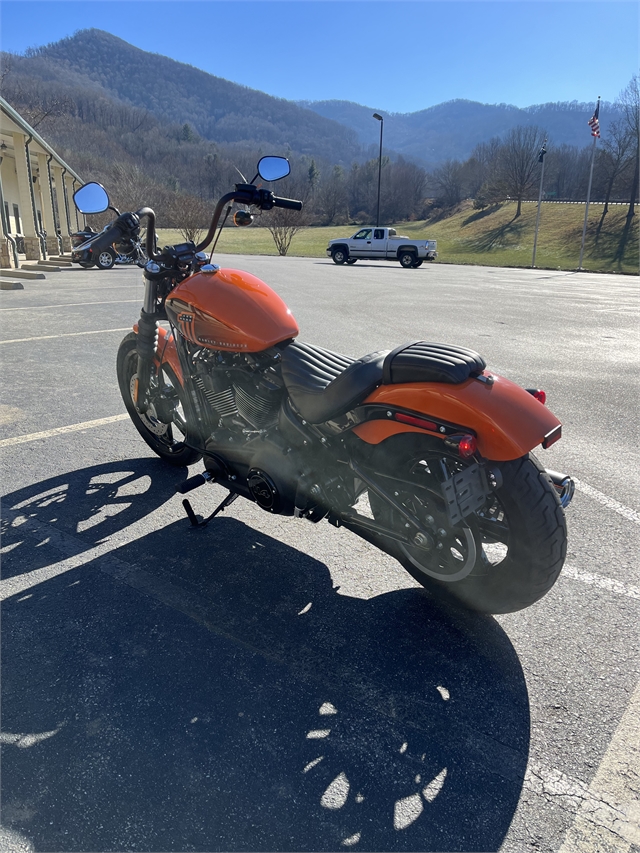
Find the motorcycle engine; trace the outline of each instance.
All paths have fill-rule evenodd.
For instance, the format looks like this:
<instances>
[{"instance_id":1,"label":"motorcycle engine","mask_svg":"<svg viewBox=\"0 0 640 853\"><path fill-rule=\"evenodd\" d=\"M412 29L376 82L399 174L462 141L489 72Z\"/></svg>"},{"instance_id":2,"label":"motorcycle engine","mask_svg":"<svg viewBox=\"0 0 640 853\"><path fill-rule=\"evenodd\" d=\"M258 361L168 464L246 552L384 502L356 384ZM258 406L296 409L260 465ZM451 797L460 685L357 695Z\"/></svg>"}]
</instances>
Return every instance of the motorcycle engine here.
<instances>
[{"instance_id":1,"label":"motorcycle engine","mask_svg":"<svg viewBox=\"0 0 640 853\"><path fill-rule=\"evenodd\" d=\"M207 351L201 351L197 360L197 373L194 381L203 393L211 408L211 425L213 430L222 427L246 436L267 430L276 423L283 393L283 384L280 375L274 368L274 357L267 354L248 355L214 354Z\"/></svg>"}]
</instances>

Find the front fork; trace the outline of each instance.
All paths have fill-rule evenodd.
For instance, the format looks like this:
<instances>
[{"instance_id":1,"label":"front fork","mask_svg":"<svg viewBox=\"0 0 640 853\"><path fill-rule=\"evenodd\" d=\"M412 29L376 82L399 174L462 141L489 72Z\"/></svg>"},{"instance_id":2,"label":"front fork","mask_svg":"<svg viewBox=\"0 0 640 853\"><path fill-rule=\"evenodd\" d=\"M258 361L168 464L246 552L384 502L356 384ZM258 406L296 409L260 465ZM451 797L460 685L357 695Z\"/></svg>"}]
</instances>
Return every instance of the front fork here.
<instances>
[{"instance_id":1,"label":"front fork","mask_svg":"<svg viewBox=\"0 0 640 853\"><path fill-rule=\"evenodd\" d=\"M133 394L133 401L137 411L142 414L147 412L151 404L151 378L158 347L158 320L167 318L165 314L157 311L157 283L144 275L145 291L143 307L138 324L137 349L137 377ZM200 403L189 379L191 371L186 352L177 339L177 350L182 376L185 377L182 400L191 438L197 442L199 446L204 444L206 429L201 428L204 422ZM162 374L158 365L158 375Z\"/></svg>"},{"instance_id":2,"label":"front fork","mask_svg":"<svg viewBox=\"0 0 640 853\"><path fill-rule=\"evenodd\" d=\"M152 367L157 348L158 335L157 330L157 283L144 276L145 290L144 301L138 325L137 350L138 359L137 370L137 379L134 391L134 403L138 412L142 414L148 411L150 403L150 391Z\"/></svg>"}]
</instances>

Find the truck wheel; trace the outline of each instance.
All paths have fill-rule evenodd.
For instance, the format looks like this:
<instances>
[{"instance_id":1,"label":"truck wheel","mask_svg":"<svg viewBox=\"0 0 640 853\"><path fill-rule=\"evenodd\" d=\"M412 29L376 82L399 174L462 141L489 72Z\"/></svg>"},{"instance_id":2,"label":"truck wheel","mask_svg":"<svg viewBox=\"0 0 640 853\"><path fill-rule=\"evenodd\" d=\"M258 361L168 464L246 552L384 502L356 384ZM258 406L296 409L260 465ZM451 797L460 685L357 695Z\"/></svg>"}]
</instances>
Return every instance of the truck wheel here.
<instances>
[{"instance_id":1,"label":"truck wheel","mask_svg":"<svg viewBox=\"0 0 640 853\"><path fill-rule=\"evenodd\" d=\"M347 261L348 257L347 253L344 248L335 248L332 253L332 258L335 264L342 265Z\"/></svg>"},{"instance_id":2,"label":"truck wheel","mask_svg":"<svg viewBox=\"0 0 640 853\"><path fill-rule=\"evenodd\" d=\"M423 259L418 259L420 260L415 261L412 266L413 268L417 268L421 266L423 263Z\"/></svg>"},{"instance_id":3,"label":"truck wheel","mask_svg":"<svg viewBox=\"0 0 640 853\"><path fill-rule=\"evenodd\" d=\"M356 263L357 259L355 258L348 258L346 262L348 266L349 265L352 265Z\"/></svg>"},{"instance_id":4,"label":"truck wheel","mask_svg":"<svg viewBox=\"0 0 640 853\"><path fill-rule=\"evenodd\" d=\"M404 268L413 268L416 261L415 253L409 252L404 252L400 254L399 259L400 265Z\"/></svg>"}]
</instances>

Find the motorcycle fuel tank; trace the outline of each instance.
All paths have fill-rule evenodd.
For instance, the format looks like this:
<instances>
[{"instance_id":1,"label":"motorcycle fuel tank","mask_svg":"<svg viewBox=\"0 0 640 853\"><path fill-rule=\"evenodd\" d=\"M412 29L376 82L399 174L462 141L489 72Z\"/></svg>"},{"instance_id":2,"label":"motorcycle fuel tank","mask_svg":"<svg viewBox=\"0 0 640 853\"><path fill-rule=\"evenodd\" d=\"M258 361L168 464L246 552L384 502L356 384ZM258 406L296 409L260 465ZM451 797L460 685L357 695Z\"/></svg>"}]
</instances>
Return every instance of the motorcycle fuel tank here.
<instances>
[{"instance_id":1,"label":"motorcycle fuel tank","mask_svg":"<svg viewBox=\"0 0 640 853\"><path fill-rule=\"evenodd\" d=\"M178 284L167 297L165 305L168 317L186 339L193 343L210 349L237 352L259 352L298 335L299 330L293 315L281 298L265 283L251 274L236 269L219 269L214 272L198 272Z\"/></svg>"}]
</instances>

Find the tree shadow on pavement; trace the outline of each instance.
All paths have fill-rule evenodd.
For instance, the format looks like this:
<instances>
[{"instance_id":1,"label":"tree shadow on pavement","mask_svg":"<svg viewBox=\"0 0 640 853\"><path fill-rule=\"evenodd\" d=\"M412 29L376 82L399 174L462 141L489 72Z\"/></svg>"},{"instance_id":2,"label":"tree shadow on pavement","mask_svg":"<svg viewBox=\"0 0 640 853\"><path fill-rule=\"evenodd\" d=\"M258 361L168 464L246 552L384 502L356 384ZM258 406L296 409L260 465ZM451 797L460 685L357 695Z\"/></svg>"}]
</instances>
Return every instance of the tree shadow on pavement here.
<instances>
[{"instance_id":1,"label":"tree shadow on pavement","mask_svg":"<svg viewBox=\"0 0 640 853\"><path fill-rule=\"evenodd\" d=\"M79 533L90 545L110 534L113 550L5 598L3 622L3 824L41 850L289 851L374 850L496 851L505 837L520 796L529 749L529 704L523 672L510 641L494 619L438 606L422 589L402 589L362 601L339 593L325 564L231 517L220 517L205 530L189 532L186 520L153 526L129 542L123 536L133 523L159 508L177 472L158 475L146 459L83 470L49 481L9 496L5 560L12 579L31 566L59 565L72 536L52 537L64 506L64 529L72 531L89 518L103 519ZM150 477L152 487L129 496L131 505L113 515L108 508L125 497L108 488L87 494L95 484L123 482L118 473ZM347 552L353 534L336 530L336 547ZM43 493L62 494L66 502L46 503Z\"/></svg>"}]
</instances>

